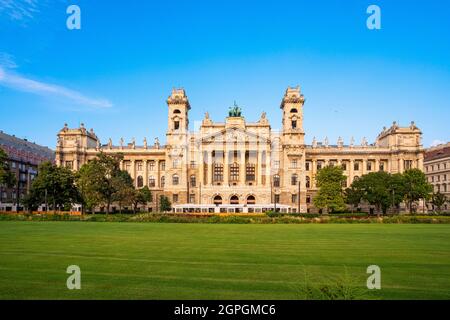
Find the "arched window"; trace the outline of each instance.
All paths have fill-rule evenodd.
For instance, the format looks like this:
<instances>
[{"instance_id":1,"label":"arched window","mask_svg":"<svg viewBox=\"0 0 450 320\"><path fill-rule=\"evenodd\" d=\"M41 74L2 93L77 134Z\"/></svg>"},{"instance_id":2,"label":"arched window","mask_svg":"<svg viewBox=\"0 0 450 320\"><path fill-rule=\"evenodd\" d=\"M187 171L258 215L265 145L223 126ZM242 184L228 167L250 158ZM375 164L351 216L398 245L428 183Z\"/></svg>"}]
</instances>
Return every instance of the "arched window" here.
<instances>
[{"instance_id":1,"label":"arched window","mask_svg":"<svg viewBox=\"0 0 450 320\"><path fill-rule=\"evenodd\" d=\"M190 181L191 187L195 187L196 185L196 177L195 175L191 175L190 177Z\"/></svg>"},{"instance_id":2,"label":"arched window","mask_svg":"<svg viewBox=\"0 0 450 320\"><path fill-rule=\"evenodd\" d=\"M298 112L296 108L292 108L294 109L291 109L290 113L297 113Z\"/></svg>"},{"instance_id":3,"label":"arched window","mask_svg":"<svg viewBox=\"0 0 450 320\"><path fill-rule=\"evenodd\" d=\"M138 188L142 188L143 186L143 178L142 176L138 176L137 179L137 186Z\"/></svg>"},{"instance_id":4,"label":"arched window","mask_svg":"<svg viewBox=\"0 0 450 320\"><path fill-rule=\"evenodd\" d=\"M164 188L165 186L165 176L163 176L159 179L162 180L160 182L161 188Z\"/></svg>"},{"instance_id":5,"label":"arched window","mask_svg":"<svg viewBox=\"0 0 450 320\"><path fill-rule=\"evenodd\" d=\"M179 109L176 109L172 112L175 114L180 114L181 113Z\"/></svg>"},{"instance_id":6,"label":"arched window","mask_svg":"<svg viewBox=\"0 0 450 320\"><path fill-rule=\"evenodd\" d=\"M297 185L298 179L298 178L297 174L292 174L291 179L291 185Z\"/></svg>"},{"instance_id":7,"label":"arched window","mask_svg":"<svg viewBox=\"0 0 450 320\"><path fill-rule=\"evenodd\" d=\"M239 200L238 196L234 195L230 198L230 204L239 204Z\"/></svg>"},{"instance_id":8,"label":"arched window","mask_svg":"<svg viewBox=\"0 0 450 320\"><path fill-rule=\"evenodd\" d=\"M280 187L280 176L278 175L274 175L273 180L273 186L276 187Z\"/></svg>"},{"instance_id":9,"label":"arched window","mask_svg":"<svg viewBox=\"0 0 450 320\"><path fill-rule=\"evenodd\" d=\"M220 195L216 195L213 200L213 201L215 205L219 205L222 204L222 197Z\"/></svg>"},{"instance_id":10,"label":"arched window","mask_svg":"<svg viewBox=\"0 0 450 320\"><path fill-rule=\"evenodd\" d=\"M238 181L239 179L239 167L238 163L234 162L230 167L230 181Z\"/></svg>"},{"instance_id":11,"label":"arched window","mask_svg":"<svg viewBox=\"0 0 450 320\"><path fill-rule=\"evenodd\" d=\"M311 187L310 178L309 176L306 176L306 188L310 188Z\"/></svg>"},{"instance_id":12,"label":"arched window","mask_svg":"<svg viewBox=\"0 0 450 320\"><path fill-rule=\"evenodd\" d=\"M254 204L256 203L255 198L253 195L249 195L247 198L247 204L249 205Z\"/></svg>"},{"instance_id":13,"label":"arched window","mask_svg":"<svg viewBox=\"0 0 450 320\"><path fill-rule=\"evenodd\" d=\"M179 183L179 176L176 174L175 173L172 177L172 185L178 185Z\"/></svg>"},{"instance_id":14,"label":"arched window","mask_svg":"<svg viewBox=\"0 0 450 320\"><path fill-rule=\"evenodd\" d=\"M155 178L154 176L150 176L149 179L149 186L150 188L154 188L156 184Z\"/></svg>"}]
</instances>

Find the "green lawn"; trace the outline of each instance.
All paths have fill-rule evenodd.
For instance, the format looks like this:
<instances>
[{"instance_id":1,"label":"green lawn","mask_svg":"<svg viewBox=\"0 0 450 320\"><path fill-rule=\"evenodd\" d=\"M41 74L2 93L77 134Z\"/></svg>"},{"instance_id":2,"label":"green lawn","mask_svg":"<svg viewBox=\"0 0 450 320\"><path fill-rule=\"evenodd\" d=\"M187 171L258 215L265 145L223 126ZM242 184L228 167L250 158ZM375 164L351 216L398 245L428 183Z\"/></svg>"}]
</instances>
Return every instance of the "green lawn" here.
<instances>
[{"instance_id":1,"label":"green lawn","mask_svg":"<svg viewBox=\"0 0 450 320\"><path fill-rule=\"evenodd\" d=\"M347 282L359 287L363 298L385 299L450 299L450 225L412 224L408 225L358 224L237 225L232 224L115 223L74 222L4 222L0 223L0 299L254 299L302 299L305 277L312 286L321 286L345 278ZM382 290L365 290L367 265L379 265L382 273ZM82 273L82 290L68 290L66 286L66 267L73 264L79 265Z\"/></svg>"}]
</instances>

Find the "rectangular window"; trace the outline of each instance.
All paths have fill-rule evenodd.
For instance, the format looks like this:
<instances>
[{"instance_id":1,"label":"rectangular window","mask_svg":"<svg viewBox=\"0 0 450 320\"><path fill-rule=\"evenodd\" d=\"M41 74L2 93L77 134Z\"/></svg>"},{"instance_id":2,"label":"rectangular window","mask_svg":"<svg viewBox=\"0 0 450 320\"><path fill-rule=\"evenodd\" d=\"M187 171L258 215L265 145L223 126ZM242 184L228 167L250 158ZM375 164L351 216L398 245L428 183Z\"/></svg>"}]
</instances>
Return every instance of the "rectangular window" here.
<instances>
[{"instance_id":1,"label":"rectangular window","mask_svg":"<svg viewBox=\"0 0 450 320\"><path fill-rule=\"evenodd\" d=\"M366 167L367 171L372 171L372 163L373 162L369 161L368 160L367 165Z\"/></svg>"},{"instance_id":2,"label":"rectangular window","mask_svg":"<svg viewBox=\"0 0 450 320\"><path fill-rule=\"evenodd\" d=\"M137 166L136 164L137 168L137 171L142 171L143 169L143 165L142 161L137 161Z\"/></svg>"},{"instance_id":3,"label":"rectangular window","mask_svg":"<svg viewBox=\"0 0 450 320\"><path fill-rule=\"evenodd\" d=\"M195 194L190 194L189 199L189 203L195 203Z\"/></svg>"},{"instance_id":4,"label":"rectangular window","mask_svg":"<svg viewBox=\"0 0 450 320\"><path fill-rule=\"evenodd\" d=\"M412 162L414 161L410 160L404 160L404 169L407 170L411 169L412 167Z\"/></svg>"},{"instance_id":5,"label":"rectangular window","mask_svg":"<svg viewBox=\"0 0 450 320\"><path fill-rule=\"evenodd\" d=\"M317 162L317 170L321 170L323 165L321 161Z\"/></svg>"},{"instance_id":6,"label":"rectangular window","mask_svg":"<svg viewBox=\"0 0 450 320\"><path fill-rule=\"evenodd\" d=\"M239 179L239 165L236 163L235 163L230 166L230 181L238 181Z\"/></svg>"},{"instance_id":7,"label":"rectangular window","mask_svg":"<svg viewBox=\"0 0 450 320\"><path fill-rule=\"evenodd\" d=\"M72 169L73 167L73 162L71 161L66 161L65 163L65 167L69 169Z\"/></svg>"},{"instance_id":8,"label":"rectangular window","mask_svg":"<svg viewBox=\"0 0 450 320\"><path fill-rule=\"evenodd\" d=\"M297 121L296 120L292 120L291 125L292 123L292 129L296 129L297 127Z\"/></svg>"},{"instance_id":9,"label":"rectangular window","mask_svg":"<svg viewBox=\"0 0 450 320\"><path fill-rule=\"evenodd\" d=\"M355 171L359 171L359 162L355 162L354 165L354 169Z\"/></svg>"},{"instance_id":10,"label":"rectangular window","mask_svg":"<svg viewBox=\"0 0 450 320\"><path fill-rule=\"evenodd\" d=\"M173 168L178 168L179 166L179 160L178 159L174 159L173 162Z\"/></svg>"},{"instance_id":11,"label":"rectangular window","mask_svg":"<svg viewBox=\"0 0 450 320\"><path fill-rule=\"evenodd\" d=\"M295 169L296 167L297 169L297 159L293 159L291 162L291 168Z\"/></svg>"},{"instance_id":12,"label":"rectangular window","mask_svg":"<svg viewBox=\"0 0 450 320\"><path fill-rule=\"evenodd\" d=\"M255 164L248 163L246 167L246 181L255 181L256 174L255 173Z\"/></svg>"},{"instance_id":13,"label":"rectangular window","mask_svg":"<svg viewBox=\"0 0 450 320\"><path fill-rule=\"evenodd\" d=\"M292 194L291 199L292 203L295 203L293 204L297 203L298 196L296 195L298 194Z\"/></svg>"},{"instance_id":14,"label":"rectangular window","mask_svg":"<svg viewBox=\"0 0 450 320\"><path fill-rule=\"evenodd\" d=\"M161 171L165 171L165 161L161 161L160 164L160 169Z\"/></svg>"},{"instance_id":15,"label":"rectangular window","mask_svg":"<svg viewBox=\"0 0 450 320\"><path fill-rule=\"evenodd\" d=\"M310 162L305 162L305 169L306 171L310 171Z\"/></svg>"},{"instance_id":16,"label":"rectangular window","mask_svg":"<svg viewBox=\"0 0 450 320\"><path fill-rule=\"evenodd\" d=\"M344 161L341 165L342 168L345 172L347 169L347 165Z\"/></svg>"},{"instance_id":17,"label":"rectangular window","mask_svg":"<svg viewBox=\"0 0 450 320\"><path fill-rule=\"evenodd\" d=\"M178 202L178 194L173 194L173 201L174 203Z\"/></svg>"},{"instance_id":18,"label":"rectangular window","mask_svg":"<svg viewBox=\"0 0 450 320\"><path fill-rule=\"evenodd\" d=\"M196 162L194 161L190 161L190 166L192 169L196 168Z\"/></svg>"},{"instance_id":19,"label":"rectangular window","mask_svg":"<svg viewBox=\"0 0 450 320\"><path fill-rule=\"evenodd\" d=\"M219 182L223 181L223 164L221 163L214 163L214 167L213 180L215 182Z\"/></svg>"},{"instance_id":20,"label":"rectangular window","mask_svg":"<svg viewBox=\"0 0 450 320\"><path fill-rule=\"evenodd\" d=\"M384 162L381 162L379 168L380 171L384 171Z\"/></svg>"},{"instance_id":21,"label":"rectangular window","mask_svg":"<svg viewBox=\"0 0 450 320\"><path fill-rule=\"evenodd\" d=\"M179 130L180 125L179 121L175 121L174 124L174 128L175 130Z\"/></svg>"},{"instance_id":22,"label":"rectangular window","mask_svg":"<svg viewBox=\"0 0 450 320\"><path fill-rule=\"evenodd\" d=\"M154 171L155 167L155 161L150 161L149 164L149 171Z\"/></svg>"}]
</instances>

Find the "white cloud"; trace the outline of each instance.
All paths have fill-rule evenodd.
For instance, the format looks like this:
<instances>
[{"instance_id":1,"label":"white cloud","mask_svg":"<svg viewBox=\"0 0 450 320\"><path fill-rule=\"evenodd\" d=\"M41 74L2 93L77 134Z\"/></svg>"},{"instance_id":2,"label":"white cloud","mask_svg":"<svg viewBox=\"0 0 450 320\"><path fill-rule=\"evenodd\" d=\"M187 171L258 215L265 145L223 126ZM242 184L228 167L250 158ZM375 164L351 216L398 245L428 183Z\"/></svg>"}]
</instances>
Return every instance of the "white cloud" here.
<instances>
[{"instance_id":1,"label":"white cloud","mask_svg":"<svg viewBox=\"0 0 450 320\"><path fill-rule=\"evenodd\" d=\"M15 73L8 72L0 66L0 85L22 91L30 92L44 96L48 96L61 97L70 100L70 101L78 104L95 108L108 108L112 107L112 103L105 99L100 99L88 97L79 92L58 85L46 83L30 79Z\"/></svg>"},{"instance_id":2,"label":"white cloud","mask_svg":"<svg viewBox=\"0 0 450 320\"><path fill-rule=\"evenodd\" d=\"M11 20L20 21L29 19L33 19L36 14L40 12L39 7L38 9L39 1L37 0L0 0L0 15L4 14L4 15L8 16Z\"/></svg>"},{"instance_id":3,"label":"white cloud","mask_svg":"<svg viewBox=\"0 0 450 320\"><path fill-rule=\"evenodd\" d=\"M6 68L13 69L17 68L18 66L15 62L13 56L9 54L4 52L0 52L0 66L2 66Z\"/></svg>"},{"instance_id":4,"label":"white cloud","mask_svg":"<svg viewBox=\"0 0 450 320\"><path fill-rule=\"evenodd\" d=\"M435 139L437 140L433 140L430 146L433 147L434 147L441 144L445 144L446 142L441 140Z\"/></svg>"}]
</instances>

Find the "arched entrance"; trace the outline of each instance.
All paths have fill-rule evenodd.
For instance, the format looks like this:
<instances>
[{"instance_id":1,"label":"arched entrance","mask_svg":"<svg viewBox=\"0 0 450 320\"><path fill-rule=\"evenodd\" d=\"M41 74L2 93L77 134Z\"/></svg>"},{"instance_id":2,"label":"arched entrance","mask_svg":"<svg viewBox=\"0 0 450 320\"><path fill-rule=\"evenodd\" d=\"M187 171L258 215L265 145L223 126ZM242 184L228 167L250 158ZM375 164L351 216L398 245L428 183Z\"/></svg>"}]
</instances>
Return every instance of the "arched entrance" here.
<instances>
[{"instance_id":1,"label":"arched entrance","mask_svg":"<svg viewBox=\"0 0 450 320\"><path fill-rule=\"evenodd\" d=\"M214 197L213 202L215 205L221 205L222 203L222 197L219 195L218 195Z\"/></svg>"},{"instance_id":2,"label":"arched entrance","mask_svg":"<svg viewBox=\"0 0 450 320\"><path fill-rule=\"evenodd\" d=\"M247 205L254 205L256 203L255 198L253 195L249 195L247 198Z\"/></svg>"},{"instance_id":3,"label":"arched entrance","mask_svg":"<svg viewBox=\"0 0 450 320\"><path fill-rule=\"evenodd\" d=\"M230 199L230 204L239 204L239 199L237 195L233 195Z\"/></svg>"}]
</instances>

